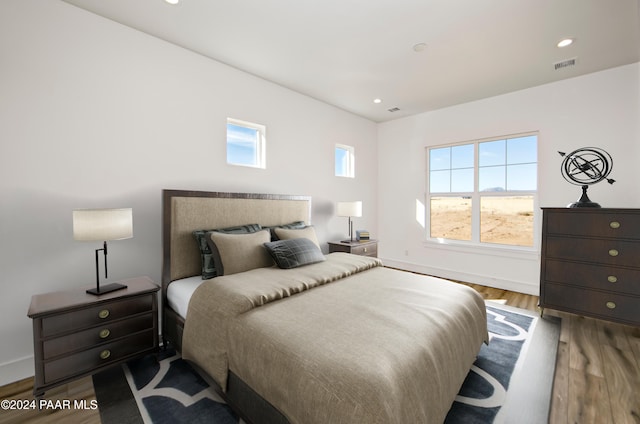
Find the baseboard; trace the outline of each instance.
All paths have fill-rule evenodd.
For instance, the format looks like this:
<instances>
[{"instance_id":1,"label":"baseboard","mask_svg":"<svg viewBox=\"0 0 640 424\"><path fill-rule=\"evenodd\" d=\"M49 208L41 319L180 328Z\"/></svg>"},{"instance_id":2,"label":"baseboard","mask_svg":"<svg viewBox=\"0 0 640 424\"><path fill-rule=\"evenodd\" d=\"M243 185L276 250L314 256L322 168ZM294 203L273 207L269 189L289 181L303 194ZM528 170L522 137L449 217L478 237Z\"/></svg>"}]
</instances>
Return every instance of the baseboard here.
<instances>
[{"instance_id":1,"label":"baseboard","mask_svg":"<svg viewBox=\"0 0 640 424\"><path fill-rule=\"evenodd\" d=\"M436 276L442 278L455 280L473 283L515 292L538 296L539 294L539 285L526 282L502 279L491 276L468 273L458 270L454 270L429 266L391 259L381 258L384 265L395 268L418 273Z\"/></svg>"},{"instance_id":2,"label":"baseboard","mask_svg":"<svg viewBox=\"0 0 640 424\"><path fill-rule=\"evenodd\" d=\"M0 386L2 386L34 376L34 360L33 356L29 356L0 364Z\"/></svg>"}]
</instances>

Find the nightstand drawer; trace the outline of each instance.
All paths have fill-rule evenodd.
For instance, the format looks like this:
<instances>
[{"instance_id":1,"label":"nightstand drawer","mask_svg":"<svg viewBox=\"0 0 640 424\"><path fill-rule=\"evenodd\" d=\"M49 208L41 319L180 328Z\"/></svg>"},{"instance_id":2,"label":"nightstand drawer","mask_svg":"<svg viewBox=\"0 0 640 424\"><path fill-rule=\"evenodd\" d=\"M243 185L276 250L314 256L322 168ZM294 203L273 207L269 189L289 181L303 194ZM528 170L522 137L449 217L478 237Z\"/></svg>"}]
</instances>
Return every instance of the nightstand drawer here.
<instances>
[{"instance_id":1,"label":"nightstand drawer","mask_svg":"<svg viewBox=\"0 0 640 424\"><path fill-rule=\"evenodd\" d=\"M111 343L106 344L81 352L44 363L44 368L45 384L49 384L61 379L63 379L84 373L112 363L120 361L130 356L139 354L147 351L151 351L155 349L155 340L153 328L149 330Z\"/></svg>"},{"instance_id":2,"label":"nightstand drawer","mask_svg":"<svg viewBox=\"0 0 640 424\"><path fill-rule=\"evenodd\" d=\"M81 310L77 310L48 317L42 318L42 336L46 338L57 334L71 332L116 320L132 315L153 310L153 300L151 296L143 296L125 300L120 300L116 302L109 302Z\"/></svg>"},{"instance_id":3,"label":"nightstand drawer","mask_svg":"<svg viewBox=\"0 0 640 424\"><path fill-rule=\"evenodd\" d=\"M587 290L575 287L556 284L547 283L545 287L544 298L544 305L552 308L556 307L562 310L567 310L575 313L607 319L614 319L618 321L640 325L640 297L630 296L592 290Z\"/></svg>"},{"instance_id":4,"label":"nightstand drawer","mask_svg":"<svg viewBox=\"0 0 640 424\"><path fill-rule=\"evenodd\" d=\"M355 246L351 248L351 253L353 254L365 256L373 256L373 257L377 256L377 244L370 244L359 246Z\"/></svg>"},{"instance_id":5,"label":"nightstand drawer","mask_svg":"<svg viewBox=\"0 0 640 424\"><path fill-rule=\"evenodd\" d=\"M47 360L54 357L75 351L88 348L99 344L114 340L148 329L152 329L154 325L154 316L151 312L128 319L112 322L86 330L49 339L43 342L43 359Z\"/></svg>"},{"instance_id":6,"label":"nightstand drawer","mask_svg":"<svg viewBox=\"0 0 640 424\"><path fill-rule=\"evenodd\" d=\"M564 283L582 287L628 294L640 296L640 270L636 270L625 268L618 268L609 266L581 263L570 263L557 260L548 259L545 264L545 273L543 277L545 281L549 282Z\"/></svg>"}]
</instances>

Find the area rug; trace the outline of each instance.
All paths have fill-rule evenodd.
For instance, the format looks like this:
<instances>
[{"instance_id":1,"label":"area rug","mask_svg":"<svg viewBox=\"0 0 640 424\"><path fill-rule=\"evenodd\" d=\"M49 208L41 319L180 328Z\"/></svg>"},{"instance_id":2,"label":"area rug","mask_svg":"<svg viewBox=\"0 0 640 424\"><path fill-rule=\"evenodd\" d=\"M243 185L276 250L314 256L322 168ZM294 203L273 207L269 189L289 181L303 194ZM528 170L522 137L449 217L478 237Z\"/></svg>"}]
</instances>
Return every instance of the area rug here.
<instances>
[{"instance_id":1,"label":"area rug","mask_svg":"<svg viewBox=\"0 0 640 424\"><path fill-rule=\"evenodd\" d=\"M532 312L488 302L487 313L490 343L482 347L446 419L445 424L504 423L517 423L521 424L547 422L549 410L559 336L560 320L554 317L541 318ZM243 423L218 395L174 350L168 349L160 352L158 357L151 355L101 373L94 376L94 385L102 422L108 424L210 423L214 424Z\"/></svg>"}]
</instances>

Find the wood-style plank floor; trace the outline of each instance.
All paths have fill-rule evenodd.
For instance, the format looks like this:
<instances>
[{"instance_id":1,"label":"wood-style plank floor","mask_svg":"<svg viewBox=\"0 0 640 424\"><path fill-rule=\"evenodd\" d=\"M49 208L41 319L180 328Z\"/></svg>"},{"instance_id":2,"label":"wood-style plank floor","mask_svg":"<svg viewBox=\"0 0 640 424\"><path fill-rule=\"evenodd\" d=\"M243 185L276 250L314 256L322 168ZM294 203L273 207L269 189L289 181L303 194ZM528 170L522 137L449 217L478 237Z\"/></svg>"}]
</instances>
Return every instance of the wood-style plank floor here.
<instances>
[{"instance_id":1,"label":"wood-style plank floor","mask_svg":"<svg viewBox=\"0 0 640 424\"><path fill-rule=\"evenodd\" d=\"M549 423L554 424L640 424L640 328L622 325L545 309L545 314L560 316L562 321ZM0 411L0 424L11 423L73 423L100 424L100 418L97 410L72 411L65 410L57 411ZM486 299L504 299L507 305L537 311L538 297L468 283ZM95 400L91 378L85 378L47 393L45 399L76 399ZM0 387L0 399L32 399L32 378Z\"/></svg>"}]
</instances>

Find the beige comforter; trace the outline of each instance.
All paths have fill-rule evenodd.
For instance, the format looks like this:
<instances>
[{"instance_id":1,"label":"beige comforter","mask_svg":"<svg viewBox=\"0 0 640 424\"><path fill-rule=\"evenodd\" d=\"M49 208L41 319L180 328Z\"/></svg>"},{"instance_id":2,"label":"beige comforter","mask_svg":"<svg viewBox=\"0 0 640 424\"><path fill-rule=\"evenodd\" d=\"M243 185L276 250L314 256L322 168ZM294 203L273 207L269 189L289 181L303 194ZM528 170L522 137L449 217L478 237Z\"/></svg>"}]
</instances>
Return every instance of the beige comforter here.
<instances>
[{"instance_id":1,"label":"beige comforter","mask_svg":"<svg viewBox=\"0 0 640 424\"><path fill-rule=\"evenodd\" d=\"M279 410L294 424L359 423L439 423L443 421L483 341L487 341L486 314L483 299L471 288L442 280L381 267L379 260L334 252L324 262L290 270L265 268L213 279L201 285L191 298L183 340L183 358L196 362L225 389L229 368Z\"/></svg>"}]
</instances>

